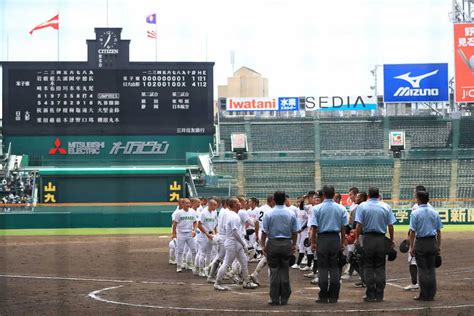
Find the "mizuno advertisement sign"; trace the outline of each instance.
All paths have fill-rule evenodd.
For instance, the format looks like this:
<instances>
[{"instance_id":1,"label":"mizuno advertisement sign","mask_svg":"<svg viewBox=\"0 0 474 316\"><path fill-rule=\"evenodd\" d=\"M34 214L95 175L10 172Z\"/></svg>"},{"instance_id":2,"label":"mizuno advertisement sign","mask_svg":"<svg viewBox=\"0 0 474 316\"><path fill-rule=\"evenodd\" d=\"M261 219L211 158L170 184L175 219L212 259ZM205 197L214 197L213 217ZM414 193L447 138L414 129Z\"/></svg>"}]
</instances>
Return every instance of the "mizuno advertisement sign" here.
<instances>
[{"instance_id":1,"label":"mizuno advertisement sign","mask_svg":"<svg viewBox=\"0 0 474 316\"><path fill-rule=\"evenodd\" d=\"M388 64L384 65L384 102L388 103L411 102L431 102L448 101L448 67L447 63L442 63L438 64Z\"/></svg>"}]
</instances>

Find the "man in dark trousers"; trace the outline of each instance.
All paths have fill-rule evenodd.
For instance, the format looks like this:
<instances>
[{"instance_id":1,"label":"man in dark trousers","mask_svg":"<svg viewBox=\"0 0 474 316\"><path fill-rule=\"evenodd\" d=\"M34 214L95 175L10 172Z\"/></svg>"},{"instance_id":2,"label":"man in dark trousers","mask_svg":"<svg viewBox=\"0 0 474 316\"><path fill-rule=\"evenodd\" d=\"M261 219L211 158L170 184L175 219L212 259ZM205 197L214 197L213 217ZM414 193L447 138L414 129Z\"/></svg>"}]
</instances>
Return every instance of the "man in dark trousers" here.
<instances>
[{"instance_id":1,"label":"man in dark trousers","mask_svg":"<svg viewBox=\"0 0 474 316\"><path fill-rule=\"evenodd\" d=\"M274 192L275 207L270 211L265 213L263 217L263 224L261 244L267 259L270 270L270 299L268 303L271 305L286 305L291 294L291 290L289 276L289 257L296 251L296 245L298 228L296 218L292 211L284 206L286 197L285 192L281 191Z\"/></svg>"},{"instance_id":2,"label":"man in dark trousers","mask_svg":"<svg viewBox=\"0 0 474 316\"><path fill-rule=\"evenodd\" d=\"M315 302L322 303L336 303L339 297L340 285L340 273L338 263L338 253L344 248L345 234L345 227L348 223L348 215L346 209L341 205L336 203L333 199L335 194L335 190L333 186L325 185L322 190L324 201L313 209L313 217L311 223L313 227L311 237L313 252L316 251L319 273L319 286L320 288L319 297Z\"/></svg>"},{"instance_id":3,"label":"man in dark trousers","mask_svg":"<svg viewBox=\"0 0 474 316\"><path fill-rule=\"evenodd\" d=\"M369 200L359 205L356 215L357 227L357 233L356 242L359 243L358 237L363 228L364 231L364 240L363 244L364 258L364 275L367 289L366 294L363 299L367 302L383 302L384 290L386 283L386 277L385 270L386 258L385 235L388 227L391 242L393 248L394 232L393 225L396 221L390 206L379 200L379 189L375 187L371 187L368 192Z\"/></svg>"},{"instance_id":4,"label":"man in dark trousers","mask_svg":"<svg viewBox=\"0 0 474 316\"><path fill-rule=\"evenodd\" d=\"M441 239L441 229L443 226L439 214L428 204L429 198L428 192L424 191L415 192L418 208L410 214L410 254L416 258L418 269L420 292L419 296L414 298L415 300L426 301L433 301L436 293L436 284L435 263L436 255L440 253Z\"/></svg>"}]
</instances>

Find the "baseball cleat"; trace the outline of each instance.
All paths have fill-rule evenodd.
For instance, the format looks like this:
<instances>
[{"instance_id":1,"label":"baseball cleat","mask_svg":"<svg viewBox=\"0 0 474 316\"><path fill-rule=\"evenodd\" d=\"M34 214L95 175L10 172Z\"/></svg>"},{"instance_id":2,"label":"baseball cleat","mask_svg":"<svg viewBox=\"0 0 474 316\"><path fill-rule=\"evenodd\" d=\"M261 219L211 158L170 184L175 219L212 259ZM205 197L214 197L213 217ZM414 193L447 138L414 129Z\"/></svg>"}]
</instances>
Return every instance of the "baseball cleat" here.
<instances>
[{"instance_id":1,"label":"baseball cleat","mask_svg":"<svg viewBox=\"0 0 474 316\"><path fill-rule=\"evenodd\" d=\"M315 273L313 272L311 272L307 274L304 274L304 277L309 278L314 278L315 277Z\"/></svg>"},{"instance_id":2,"label":"baseball cleat","mask_svg":"<svg viewBox=\"0 0 474 316\"><path fill-rule=\"evenodd\" d=\"M178 267L177 266L176 272L178 273L182 272L182 268Z\"/></svg>"},{"instance_id":3,"label":"baseball cleat","mask_svg":"<svg viewBox=\"0 0 474 316\"><path fill-rule=\"evenodd\" d=\"M360 282L353 284L353 287L360 288L364 288L366 287L364 283L363 282Z\"/></svg>"},{"instance_id":4,"label":"baseball cleat","mask_svg":"<svg viewBox=\"0 0 474 316\"><path fill-rule=\"evenodd\" d=\"M252 273L249 277L251 281L259 286L260 286L260 283L257 277L257 275L253 274Z\"/></svg>"},{"instance_id":5,"label":"baseball cleat","mask_svg":"<svg viewBox=\"0 0 474 316\"><path fill-rule=\"evenodd\" d=\"M299 265L295 263L295 264L290 267L293 269L298 269L301 267Z\"/></svg>"},{"instance_id":6,"label":"baseball cleat","mask_svg":"<svg viewBox=\"0 0 474 316\"><path fill-rule=\"evenodd\" d=\"M315 285L319 284L319 279L320 278L316 277L310 281L310 283Z\"/></svg>"},{"instance_id":7,"label":"baseball cleat","mask_svg":"<svg viewBox=\"0 0 474 316\"><path fill-rule=\"evenodd\" d=\"M348 280L352 277L348 274L344 274L341 276L341 280Z\"/></svg>"},{"instance_id":8,"label":"baseball cleat","mask_svg":"<svg viewBox=\"0 0 474 316\"><path fill-rule=\"evenodd\" d=\"M216 279L211 277L210 277L208 278L207 279L207 283L215 283L216 281Z\"/></svg>"},{"instance_id":9,"label":"baseball cleat","mask_svg":"<svg viewBox=\"0 0 474 316\"><path fill-rule=\"evenodd\" d=\"M169 260L169 264L174 265L176 265L176 261L171 259Z\"/></svg>"},{"instance_id":10,"label":"baseball cleat","mask_svg":"<svg viewBox=\"0 0 474 316\"><path fill-rule=\"evenodd\" d=\"M304 266L306 267L300 267L299 270L304 271L309 271L313 269L309 266Z\"/></svg>"},{"instance_id":11,"label":"baseball cleat","mask_svg":"<svg viewBox=\"0 0 474 316\"><path fill-rule=\"evenodd\" d=\"M214 283L214 289L217 290L221 291L225 291L230 290L226 287L222 286L222 284L218 283Z\"/></svg>"},{"instance_id":12,"label":"baseball cleat","mask_svg":"<svg viewBox=\"0 0 474 316\"><path fill-rule=\"evenodd\" d=\"M238 275L234 275L232 279L232 281L236 284L242 284L243 281L242 280Z\"/></svg>"},{"instance_id":13,"label":"baseball cleat","mask_svg":"<svg viewBox=\"0 0 474 316\"><path fill-rule=\"evenodd\" d=\"M403 288L404 291L412 291L417 290L419 289L419 285L417 284L411 284Z\"/></svg>"},{"instance_id":14,"label":"baseball cleat","mask_svg":"<svg viewBox=\"0 0 474 316\"><path fill-rule=\"evenodd\" d=\"M252 282L248 281L249 282L246 282L243 284L243 288L248 289L254 289L258 287L258 285Z\"/></svg>"},{"instance_id":15,"label":"baseball cleat","mask_svg":"<svg viewBox=\"0 0 474 316\"><path fill-rule=\"evenodd\" d=\"M200 277L206 277L208 276L204 273L205 272L201 270L198 275Z\"/></svg>"}]
</instances>

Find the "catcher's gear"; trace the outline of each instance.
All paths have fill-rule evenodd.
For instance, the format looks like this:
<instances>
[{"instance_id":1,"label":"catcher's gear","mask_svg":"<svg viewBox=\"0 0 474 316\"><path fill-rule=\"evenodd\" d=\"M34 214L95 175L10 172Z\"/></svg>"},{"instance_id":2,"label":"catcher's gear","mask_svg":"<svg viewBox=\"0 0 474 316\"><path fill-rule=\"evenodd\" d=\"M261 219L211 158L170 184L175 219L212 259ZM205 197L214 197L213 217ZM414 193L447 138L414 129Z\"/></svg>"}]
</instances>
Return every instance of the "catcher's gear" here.
<instances>
[{"instance_id":1,"label":"catcher's gear","mask_svg":"<svg viewBox=\"0 0 474 316\"><path fill-rule=\"evenodd\" d=\"M441 255L437 255L435 259L435 268L439 268L442 264L442 259Z\"/></svg>"},{"instance_id":2,"label":"catcher's gear","mask_svg":"<svg viewBox=\"0 0 474 316\"><path fill-rule=\"evenodd\" d=\"M404 240L400 243L399 249L401 253L407 253L409 250L409 241L406 239Z\"/></svg>"},{"instance_id":3,"label":"catcher's gear","mask_svg":"<svg viewBox=\"0 0 474 316\"><path fill-rule=\"evenodd\" d=\"M350 263L353 264L357 264L361 261L363 253L363 250L361 246L360 245L356 245L353 252L352 256L350 256Z\"/></svg>"},{"instance_id":4,"label":"catcher's gear","mask_svg":"<svg viewBox=\"0 0 474 316\"><path fill-rule=\"evenodd\" d=\"M310 247L311 246L311 242L310 242L309 238L305 238L303 243L305 247Z\"/></svg>"}]
</instances>

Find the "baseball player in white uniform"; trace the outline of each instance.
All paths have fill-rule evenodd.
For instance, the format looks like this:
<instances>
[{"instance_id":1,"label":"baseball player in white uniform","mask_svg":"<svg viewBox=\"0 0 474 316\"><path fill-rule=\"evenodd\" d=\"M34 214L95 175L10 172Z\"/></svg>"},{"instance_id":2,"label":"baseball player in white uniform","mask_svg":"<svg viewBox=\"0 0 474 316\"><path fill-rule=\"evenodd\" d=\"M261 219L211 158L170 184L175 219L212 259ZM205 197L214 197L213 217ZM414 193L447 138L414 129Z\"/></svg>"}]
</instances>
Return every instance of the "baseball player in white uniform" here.
<instances>
[{"instance_id":1,"label":"baseball player in white uniform","mask_svg":"<svg viewBox=\"0 0 474 316\"><path fill-rule=\"evenodd\" d=\"M176 238L172 238L172 239L169 244L169 264L176 264L176 257L177 243ZM172 213L171 218L172 222L173 222L175 215L182 207L182 203L183 199L179 199L178 202L178 204L174 212Z\"/></svg>"},{"instance_id":2,"label":"baseball player in white uniform","mask_svg":"<svg viewBox=\"0 0 474 316\"><path fill-rule=\"evenodd\" d=\"M175 214L173 219L172 234L173 234L172 238L176 238L177 242L177 272L182 272L183 254L185 245L189 248L193 261L196 254L195 243L193 239L195 235L195 231L197 224L197 217L195 212L190 209L190 203L189 199L182 199L182 209L178 210Z\"/></svg>"},{"instance_id":3,"label":"baseball player in white uniform","mask_svg":"<svg viewBox=\"0 0 474 316\"><path fill-rule=\"evenodd\" d=\"M256 198L250 198L248 204L249 208L247 212L248 212L249 217L252 218L254 224L249 226L249 228L254 230L254 233L248 236L249 240L249 242L255 251L258 247L258 238L259 224L258 220L259 214L259 200ZM251 257L250 262L256 261L256 259Z\"/></svg>"},{"instance_id":4,"label":"baseball player in white uniform","mask_svg":"<svg viewBox=\"0 0 474 316\"><path fill-rule=\"evenodd\" d=\"M238 261L241 267L243 280L244 280L243 287L247 289L252 289L258 286L250 281L248 273L248 258L245 252L246 244L243 235L241 221L240 217L237 214L241 208L240 202L235 198L231 198L229 201L229 207L230 211L226 213L225 224L224 222L226 236L224 244L225 248L225 253L224 262L219 269L214 287L217 290L229 290L221 284L227 269L231 266L235 259Z\"/></svg>"},{"instance_id":5,"label":"baseball player in white uniform","mask_svg":"<svg viewBox=\"0 0 474 316\"><path fill-rule=\"evenodd\" d=\"M197 236L198 248L197 262L198 272L199 276L204 277L205 275L203 270L207 262L209 264L210 259L214 235L218 233L216 229L217 225L217 213L216 211L218 204L213 198L208 201L208 206L203 210L198 221L198 227L201 233Z\"/></svg>"},{"instance_id":6,"label":"baseball player in white uniform","mask_svg":"<svg viewBox=\"0 0 474 316\"><path fill-rule=\"evenodd\" d=\"M225 249L224 245L226 230L225 224L227 215L230 212L228 208L228 200L224 199L223 202L223 206L220 211L218 215L218 224L217 226L220 234L213 239L217 244L217 252L215 257L211 263L208 269L209 271L207 281L209 283L215 283L215 279L216 275L219 265L223 262L225 255Z\"/></svg>"},{"instance_id":7,"label":"baseball player in white uniform","mask_svg":"<svg viewBox=\"0 0 474 316\"><path fill-rule=\"evenodd\" d=\"M267 197L267 204L260 207L259 210L259 214L258 218L259 224L259 231L258 235L260 240L262 234L263 222L263 218L266 212L270 212L273 208L275 206L275 202L272 194ZM254 271L250 276L250 278L255 284L260 285L260 283L258 279L258 275L267 264L267 260L265 256L261 256L260 260L257 265Z\"/></svg>"}]
</instances>

